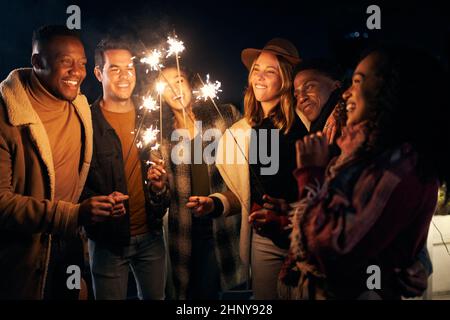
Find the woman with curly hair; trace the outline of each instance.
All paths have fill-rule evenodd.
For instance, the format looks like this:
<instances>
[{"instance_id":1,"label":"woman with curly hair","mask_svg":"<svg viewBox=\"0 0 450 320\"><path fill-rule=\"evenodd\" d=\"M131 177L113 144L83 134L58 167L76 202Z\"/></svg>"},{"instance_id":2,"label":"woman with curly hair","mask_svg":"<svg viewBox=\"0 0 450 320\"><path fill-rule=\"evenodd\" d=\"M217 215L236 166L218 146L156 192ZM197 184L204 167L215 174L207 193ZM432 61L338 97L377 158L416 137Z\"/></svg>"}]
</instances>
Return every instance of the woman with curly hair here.
<instances>
[{"instance_id":1,"label":"woman with curly hair","mask_svg":"<svg viewBox=\"0 0 450 320\"><path fill-rule=\"evenodd\" d=\"M320 134L309 136L297 142L297 168L294 173L298 182L301 201L296 205L293 216L293 226L289 256L280 275L280 294L284 297L303 299L346 299L369 298L398 299L402 296L397 283L396 270L402 270L409 266L425 243L432 216L436 207L439 184L449 183L448 133L444 122L445 108L449 102L443 97L449 82L442 68L432 57L418 51L391 48L372 51L361 60L353 75L351 87L343 94L346 104L346 124L337 142L342 153L329 162L327 140ZM369 278L374 270L378 270L380 278Z\"/></svg>"}]
</instances>

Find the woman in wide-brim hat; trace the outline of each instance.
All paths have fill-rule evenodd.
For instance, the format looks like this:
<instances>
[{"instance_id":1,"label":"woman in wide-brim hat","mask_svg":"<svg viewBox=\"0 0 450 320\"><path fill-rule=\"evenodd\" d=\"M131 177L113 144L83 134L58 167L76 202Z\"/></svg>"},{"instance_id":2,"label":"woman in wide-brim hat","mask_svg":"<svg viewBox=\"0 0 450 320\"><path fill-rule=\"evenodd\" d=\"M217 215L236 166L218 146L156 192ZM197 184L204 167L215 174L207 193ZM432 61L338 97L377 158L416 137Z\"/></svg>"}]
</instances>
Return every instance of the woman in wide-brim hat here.
<instances>
[{"instance_id":1,"label":"woman in wide-brim hat","mask_svg":"<svg viewBox=\"0 0 450 320\"><path fill-rule=\"evenodd\" d=\"M292 92L292 74L294 66L301 61L294 45L286 39L274 38L261 49L246 49L242 51L242 61L249 71L248 84L244 99L244 117L230 128L233 136L226 134L221 138L217 151L216 165L229 189L226 193L214 194L207 197L193 197L188 205L196 210L198 214L206 214L219 209L226 215L241 213L240 255L244 263L251 266L252 289L256 299L277 299L277 277L287 252L288 244L288 236L283 228L287 223L287 217L264 216L264 214L252 215L254 211L261 208L265 203L270 202L267 196L285 199L288 203L297 200L297 187L292 172L295 168L295 141L307 133L295 113ZM244 153L247 160L244 164L227 161L220 161L219 157L225 154L237 154L238 158L242 158L240 153ZM271 163L264 162L260 157L261 152L271 157Z\"/></svg>"}]
</instances>

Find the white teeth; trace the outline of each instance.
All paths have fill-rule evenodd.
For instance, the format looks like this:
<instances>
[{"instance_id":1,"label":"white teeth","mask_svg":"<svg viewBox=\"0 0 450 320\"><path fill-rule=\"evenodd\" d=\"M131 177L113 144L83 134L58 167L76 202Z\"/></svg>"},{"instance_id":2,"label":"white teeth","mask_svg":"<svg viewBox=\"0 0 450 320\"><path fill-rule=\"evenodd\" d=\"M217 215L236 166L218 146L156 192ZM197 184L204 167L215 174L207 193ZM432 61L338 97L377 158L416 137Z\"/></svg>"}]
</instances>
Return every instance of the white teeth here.
<instances>
[{"instance_id":1,"label":"white teeth","mask_svg":"<svg viewBox=\"0 0 450 320\"><path fill-rule=\"evenodd\" d=\"M265 89L268 87L260 85L255 85L255 88L260 89Z\"/></svg>"},{"instance_id":2,"label":"white teeth","mask_svg":"<svg viewBox=\"0 0 450 320\"><path fill-rule=\"evenodd\" d=\"M70 85L75 86L78 84L78 81L66 80L62 81L65 82L65 83Z\"/></svg>"},{"instance_id":3,"label":"white teeth","mask_svg":"<svg viewBox=\"0 0 450 320\"><path fill-rule=\"evenodd\" d=\"M346 105L346 111L349 112L354 111L356 109L356 105L354 103L350 103Z\"/></svg>"},{"instance_id":4,"label":"white teeth","mask_svg":"<svg viewBox=\"0 0 450 320\"><path fill-rule=\"evenodd\" d=\"M118 87L122 88L126 88L129 87L129 84L119 84Z\"/></svg>"}]
</instances>

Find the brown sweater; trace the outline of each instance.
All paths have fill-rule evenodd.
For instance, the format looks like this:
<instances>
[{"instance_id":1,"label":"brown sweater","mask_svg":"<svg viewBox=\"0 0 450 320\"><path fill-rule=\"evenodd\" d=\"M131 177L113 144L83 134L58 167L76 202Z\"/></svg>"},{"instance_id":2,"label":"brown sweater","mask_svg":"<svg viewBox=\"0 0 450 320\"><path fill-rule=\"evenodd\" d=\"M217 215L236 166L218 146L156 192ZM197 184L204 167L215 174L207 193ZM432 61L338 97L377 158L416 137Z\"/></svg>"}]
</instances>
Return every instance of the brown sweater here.
<instances>
[{"instance_id":1,"label":"brown sweater","mask_svg":"<svg viewBox=\"0 0 450 320\"><path fill-rule=\"evenodd\" d=\"M48 92L42 85L34 73L31 73L30 81L26 88L26 91L32 106L37 113L45 128L50 143L55 171L55 201L60 200L76 202L75 196L77 196L81 155L82 141L81 125L80 120L71 103L65 100L60 100Z\"/></svg>"},{"instance_id":2,"label":"brown sweater","mask_svg":"<svg viewBox=\"0 0 450 320\"><path fill-rule=\"evenodd\" d=\"M108 111L102 108L102 111L108 123L112 126L119 138L122 146L122 151L124 162L124 166L126 177L129 196L130 232L132 237L133 236L148 232L147 219L146 220L145 201L144 190L142 180L141 164L139 158L139 152L136 145L132 145L134 137L132 133L135 128L135 110L124 113L119 113Z\"/></svg>"}]
</instances>

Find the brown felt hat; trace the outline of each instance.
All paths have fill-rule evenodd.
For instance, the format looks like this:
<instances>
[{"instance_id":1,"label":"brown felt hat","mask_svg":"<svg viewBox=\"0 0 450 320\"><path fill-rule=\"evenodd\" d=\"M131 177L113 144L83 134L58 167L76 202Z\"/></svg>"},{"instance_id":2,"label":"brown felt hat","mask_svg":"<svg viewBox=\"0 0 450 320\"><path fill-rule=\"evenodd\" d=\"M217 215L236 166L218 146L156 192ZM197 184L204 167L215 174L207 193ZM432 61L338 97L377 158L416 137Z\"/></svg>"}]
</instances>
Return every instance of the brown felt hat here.
<instances>
[{"instance_id":1,"label":"brown felt hat","mask_svg":"<svg viewBox=\"0 0 450 320\"><path fill-rule=\"evenodd\" d=\"M254 61L259 55L263 51L271 53L283 57L294 66L298 64L301 60L298 52L295 46L289 41L285 39L279 38L274 38L265 45L263 49L247 48L242 51L241 56L242 61L249 71Z\"/></svg>"}]
</instances>

